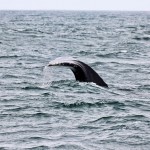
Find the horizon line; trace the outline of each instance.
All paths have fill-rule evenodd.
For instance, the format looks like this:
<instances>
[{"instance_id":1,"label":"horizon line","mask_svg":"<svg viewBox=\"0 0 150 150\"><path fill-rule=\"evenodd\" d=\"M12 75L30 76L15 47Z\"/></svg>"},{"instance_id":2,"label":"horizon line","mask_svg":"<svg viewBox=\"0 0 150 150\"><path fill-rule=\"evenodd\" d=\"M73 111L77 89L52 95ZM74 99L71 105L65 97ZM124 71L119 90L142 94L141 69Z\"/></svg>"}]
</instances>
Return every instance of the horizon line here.
<instances>
[{"instance_id":1,"label":"horizon line","mask_svg":"<svg viewBox=\"0 0 150 150\"><path fill-rule=\"evenodd\" d=\"M108 10L107 9L101 10L92 10L88 9L90 10L86 9L71 9L73 10L69 9L0 9L0 11L111 11L115 12L119 11L124 12L150 12L150 10L114 10L116 9Z\"/></svg>"}]
</instances>

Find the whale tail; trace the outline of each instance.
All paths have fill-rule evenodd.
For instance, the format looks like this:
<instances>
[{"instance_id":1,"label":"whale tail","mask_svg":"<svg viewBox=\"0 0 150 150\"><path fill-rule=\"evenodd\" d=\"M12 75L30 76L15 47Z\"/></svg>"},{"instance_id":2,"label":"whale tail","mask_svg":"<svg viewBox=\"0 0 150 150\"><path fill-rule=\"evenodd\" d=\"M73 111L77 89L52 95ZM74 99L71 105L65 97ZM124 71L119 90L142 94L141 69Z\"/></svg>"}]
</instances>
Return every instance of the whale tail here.
<instances>
[{"instance_id":1,"label":"whale tail","mask_svg":"<svg viewBox=\"0 0 150 150\"><path fill-rule=\"evenodd\" d=\"M84 63L80 61L72 59L73 60L68 59L70 60L64 59L57 59L53 61L52 61L47 65L50 66L62 66L69 67L72 71L77 81L84 82L92 82L100 86L104 87L108 87L108 86L104 81L91 67Z\"/></svg>"}]
</instances>

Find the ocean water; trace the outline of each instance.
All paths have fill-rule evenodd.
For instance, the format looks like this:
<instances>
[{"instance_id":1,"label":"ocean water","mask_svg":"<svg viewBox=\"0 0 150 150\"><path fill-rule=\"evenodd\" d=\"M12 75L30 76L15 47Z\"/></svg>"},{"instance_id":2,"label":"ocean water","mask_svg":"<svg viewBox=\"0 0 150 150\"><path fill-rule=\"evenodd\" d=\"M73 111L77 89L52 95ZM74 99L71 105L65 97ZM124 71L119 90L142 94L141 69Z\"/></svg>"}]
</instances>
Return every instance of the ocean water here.
<instances>
[{"instance_id":1,"label":"ocean water","mask_svg":"<svg viewBox=\"0 0 150 150\"><path fill-rule=\"evenodd\" d=\"M150 12L114 12L58 11L0 11L0 150L20 150L24 149L43 150L117 150L150 150ZM62 67L46 67L48 63L58 57L73 58L83 61L93 68L104 80L109 85L108 89L98 86L93 83L86 83L75 81L74 75L68 68Z\"/></svg>"}]
</instances>

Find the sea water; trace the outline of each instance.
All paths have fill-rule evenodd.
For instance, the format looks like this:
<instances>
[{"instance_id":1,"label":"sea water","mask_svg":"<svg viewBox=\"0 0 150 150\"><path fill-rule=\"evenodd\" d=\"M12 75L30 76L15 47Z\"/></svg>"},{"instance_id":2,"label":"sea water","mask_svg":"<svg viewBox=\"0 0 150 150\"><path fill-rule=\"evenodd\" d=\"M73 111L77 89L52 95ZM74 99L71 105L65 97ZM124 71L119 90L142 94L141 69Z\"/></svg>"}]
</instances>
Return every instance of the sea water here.
<instances>
[{"instance_id":1,"label":"sea water","mask_svg":"<svg viewBox=\"0 0 150 150\"><path fill-rule=\"evenodd\" d=\"M101 149L124 150L128 149L133 150L150 150L150 12L106 12L71 11L0 11L0 149L10 150L33 149L43 150L48 149L67 150L99 150ZM104 80L109 85L109 89L102 88L92 83L77 82L71 70L64 67L47 67L48 63L58 57L65 57L75 58L84 62L93 68Z\"/></svg>"}]
</instances>

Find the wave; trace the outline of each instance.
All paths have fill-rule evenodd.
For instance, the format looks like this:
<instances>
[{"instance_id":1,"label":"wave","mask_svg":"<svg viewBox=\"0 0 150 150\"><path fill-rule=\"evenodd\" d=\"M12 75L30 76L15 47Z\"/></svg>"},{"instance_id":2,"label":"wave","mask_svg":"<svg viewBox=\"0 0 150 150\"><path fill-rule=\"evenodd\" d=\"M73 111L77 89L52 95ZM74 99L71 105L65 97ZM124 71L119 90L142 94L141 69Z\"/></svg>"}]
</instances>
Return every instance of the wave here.
<instances>
[{"instance_id":1,"label":"wave","mask_svg":"<svg viewBox=\"0 0 150 150\"><path fill-rule=\"evenodd\" d=\"M24 90L44 90L44 88L43 87L35 86L26 86L21 88Z\"/></svg>"},{"instance_id":2,"label":"wave","mask_svg":"<svg viewBox=\"0 0 150 150\"><path fill-rule=\"evenodd\" d=\"M71 145L71 143L69 144L70 143L58 144L59 145L52 148L57 149L62 149L66 150L64 149L75 150L82 150L80 149L85 150L87 149L83 146L82 145L82 144L77 145L79 144L74 144L73 141Z\"/></svg>"},{"instance_id":3,"label":"wave","mask_svg":"<svg viewBox=\"0 0 150 150\"><path fill-rule=\"evenodd\" d=\"M49 150L50 147L48 146L40 145L42 146L37 146L26 148L24 149L31 150Z\"/></svg>"},{"instance_id":4,"label":"wave","mask_svg":"<svg viewBox=\"0 0 150 150\"><path fill-rule=\"evenodd\" d=\"M88 102L77 102L68 104L66 103L58 102L54 102L53 104L55 108L63 108L61 107L70 109L73 108L88 108L99 107L103 107L104 105L108 105L118 107L116 106L121 107L125 106L125 104L121 102L115 101L102 101L100 102L96 102L92 103Z\"/></svg>"},{"instance_id":5,"label":"wave","mask_svg":"<svg viewBox=\"0 0 150 150\"><path fill-rule=\"evenodd\" d=\"M105 117L101 117L95 120L91 121L88 122L90 123L94 123L104 120L102 121L107 121L115 118L115 116L103 116Z\"/></svg>"},{"instance_id":6,"label":"wave","mask_svg":"<svg viewBox=\"0 0 150 150\"><path fill-rule=\"evenodd\" d=\"M8 55L6 56L0 56L0 59L13 58L17 58L21 56L15 55Z\"/></svg>"},{"instance_id":7,"label":"wave","mask_svg":"<svg viewBox=\"0 0 150 150\"><path fill-rule=\"evenodd\" d=\"M150 41L150 37L134 37L133 39L137 40L138 41L143 41L141 40L146 41Z\"/></svg>"}]
</instances>

